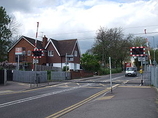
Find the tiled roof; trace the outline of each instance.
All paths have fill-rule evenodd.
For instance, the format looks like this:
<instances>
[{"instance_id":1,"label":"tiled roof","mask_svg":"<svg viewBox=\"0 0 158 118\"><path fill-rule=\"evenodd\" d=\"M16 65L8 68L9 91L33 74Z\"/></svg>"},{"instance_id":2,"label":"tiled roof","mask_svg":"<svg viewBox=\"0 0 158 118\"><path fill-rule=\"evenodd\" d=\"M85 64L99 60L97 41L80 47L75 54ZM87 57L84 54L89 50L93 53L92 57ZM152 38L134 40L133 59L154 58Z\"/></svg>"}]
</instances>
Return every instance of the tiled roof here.
<instances>
[{"instance_id":1,"label":"tiled roof","mask_svg":"<svg viewBox=\"0 0 158 118\"><path fill-rule=\"evenodd\" d=\"M73 52L72 52L76 43L77 39L62 40L57 40L51 39L54 44L62 57L63 56L67 53L68 55L72 55Z\"/></svg>"},{"instance_id":2,"label":"tiled roof","mask_svg":"<svg viewBox=\"0 0 158 118\"><path fill-rule=\"evenodd\" d=\"M33 46L35 45L35 39L24 36L22 36L18 39L20 40L18 40L9 48L8 53L15 45L16 47L16 44L20 41L22 40L20 39L25 39L27 41ZM37 48L40 49L44 49L44 47L42 45L42 41L37 40Z\"/></svg>"},{"instance_id":3,"label":"tiled roof","mask_svg":"<svg viewBox=\"0 0 158 118\"><path fill-rule=\"evenodd\" d=\"M35 39L24 36L23 37L29 41L32 45L35 45ZM38 49L44 49L42 45L42 41L37 40L37 45L36 45Z\"/></svg>"},{"instance_id":4,"label":"tiled roof","mask_svg":"<svg viewBox=\"0 0 158 118\"><path fill-rule=\"evenodd\" d=\"M56 49L60 56L65 56L67 52L68 55L73 55L73 52L75 47L77 43L77 39L72 39L64 40L60 40L50 39L54 45ZM21 38L19 38L19 40L10 48L8 52L22 39L24 38L27 42L28 41L33 47L35 44L35 39L24 36L21 36ZM42 41L37 40L37 48L39 49L43 49L46 48L42 46Z\"/></svg>"}]
</instances>

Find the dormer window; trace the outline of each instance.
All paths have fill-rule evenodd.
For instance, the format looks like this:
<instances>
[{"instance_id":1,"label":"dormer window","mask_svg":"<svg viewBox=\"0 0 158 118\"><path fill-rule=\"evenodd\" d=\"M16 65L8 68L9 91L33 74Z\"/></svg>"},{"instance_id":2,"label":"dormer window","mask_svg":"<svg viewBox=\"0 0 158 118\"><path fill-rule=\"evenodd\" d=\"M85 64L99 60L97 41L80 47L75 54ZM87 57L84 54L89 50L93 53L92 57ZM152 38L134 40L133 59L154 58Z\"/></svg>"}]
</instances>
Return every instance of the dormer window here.
<instances>
[{"instance_id":1,"label":"dormer window","mask_svg":"<svg viewBox=\"0 0 158 118\"><path fill-rule=\"evenodd\" d=\"M75 57L77 57L77 51L75 51L74 54Z\"/></svg>"},{"instance_id":2,"label":"dormer window","mask_svg":"<svg viewBox=\"0 0 158 118\"><path fill-rule=\"evenodd\" d=\"M53 51L54 50L49 50L48 52L48 56L54 56Z\"/></svg>"}]
</instances>

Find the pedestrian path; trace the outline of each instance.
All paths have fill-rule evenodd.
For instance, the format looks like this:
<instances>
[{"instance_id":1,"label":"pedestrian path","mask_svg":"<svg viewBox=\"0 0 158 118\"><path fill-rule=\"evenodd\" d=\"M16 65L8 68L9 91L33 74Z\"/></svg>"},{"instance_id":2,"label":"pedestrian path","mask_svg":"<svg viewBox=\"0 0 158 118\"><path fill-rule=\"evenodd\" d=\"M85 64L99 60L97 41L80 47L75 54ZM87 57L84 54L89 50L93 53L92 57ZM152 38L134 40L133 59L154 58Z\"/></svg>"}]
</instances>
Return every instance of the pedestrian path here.
<instances>
[{"instance_id":1,"label":"pedestrian path","mask_svg":"<svg viewBox=\"0 0 158 118\"><path fill-rule=\"evenodd\" d=\"M158 118L158 92L156 89L156 88L149 86L141 86L137 84L131 84L132 82L134 83L133 79L131 83L129 80L130 85L129 83L121 85L117 87L112 92L109 92L90 102L62 116L61 118L107 118ZM139 77L138 79L134 79L137 81L138 81Z\"/></svg>"}]
</instances>

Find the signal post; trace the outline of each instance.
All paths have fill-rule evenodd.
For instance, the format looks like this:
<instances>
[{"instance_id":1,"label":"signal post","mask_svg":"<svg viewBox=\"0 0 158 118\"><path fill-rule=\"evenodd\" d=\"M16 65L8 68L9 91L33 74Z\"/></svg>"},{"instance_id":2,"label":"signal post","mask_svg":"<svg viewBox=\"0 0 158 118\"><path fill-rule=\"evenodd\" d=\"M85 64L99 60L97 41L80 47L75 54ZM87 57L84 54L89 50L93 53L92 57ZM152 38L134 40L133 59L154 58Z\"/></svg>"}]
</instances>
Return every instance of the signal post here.
<instances>
[{"instance_id":1,"label":"signal post","mask_svg":"<svg viewBox=\"0 0 158 118\"><path fill-rule=\"evenodd\" d=\"M130 50L130 56L137 57L138 57L138 61L140 61L141 62L140 71L139 71L141 75L141 84L142 86L144 82L143 77L143 62L146 61L145 47L143 46L139 47L131 47Z\"/></svg>"}]
</instances>

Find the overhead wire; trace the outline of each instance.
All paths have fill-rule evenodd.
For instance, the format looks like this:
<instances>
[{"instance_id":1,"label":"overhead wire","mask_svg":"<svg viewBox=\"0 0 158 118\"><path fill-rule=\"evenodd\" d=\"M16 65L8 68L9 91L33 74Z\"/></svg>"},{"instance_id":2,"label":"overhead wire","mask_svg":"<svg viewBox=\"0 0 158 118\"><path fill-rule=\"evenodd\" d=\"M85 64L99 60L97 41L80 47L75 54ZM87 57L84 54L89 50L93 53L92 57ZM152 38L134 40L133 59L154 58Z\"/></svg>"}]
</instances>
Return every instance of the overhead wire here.
<instances>
[{"instance_id":1,"label":"overhead wire","mask_svg":"<svg viewBox=\"0 0 158 118\"><path fill-rule=\"evenodd\" d=\"M96 34L97 30L87 30L85 31L81 31L77 32L79 31L74 32L76 31L72 32L60 33L55 33L51 35L57 36L60 35L58 36L66 34L70 35L79 34L83 34L89 32L95 32ZM138 28L145 27L145 28L150 27L157 27L158 25L149 25L151 26L146 25L148 26L143 26L129 27L124 27L123 29L127 30L126 29L134 28ZM81 40L91 39L95 39L95 34L94 37L78 37L74 36L78 39ZM129 34L138 35L146 35L143 33L129 33ZM146 34L154 34L158 33L158 32L149 32ZM128 35L128 34L124 34L127 35Z\"/></svg>"}]
</instances>

